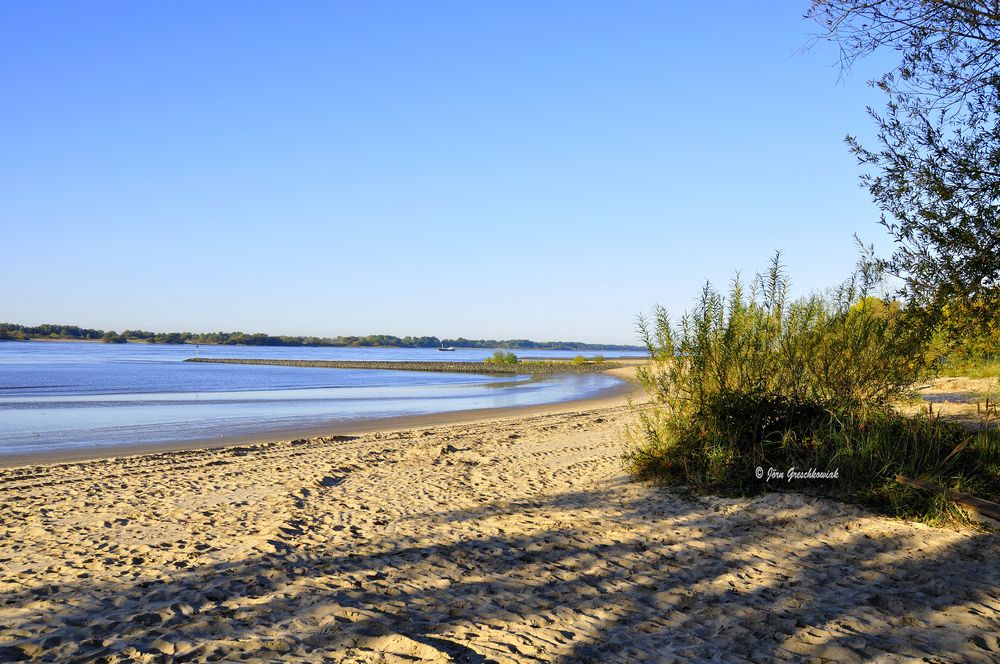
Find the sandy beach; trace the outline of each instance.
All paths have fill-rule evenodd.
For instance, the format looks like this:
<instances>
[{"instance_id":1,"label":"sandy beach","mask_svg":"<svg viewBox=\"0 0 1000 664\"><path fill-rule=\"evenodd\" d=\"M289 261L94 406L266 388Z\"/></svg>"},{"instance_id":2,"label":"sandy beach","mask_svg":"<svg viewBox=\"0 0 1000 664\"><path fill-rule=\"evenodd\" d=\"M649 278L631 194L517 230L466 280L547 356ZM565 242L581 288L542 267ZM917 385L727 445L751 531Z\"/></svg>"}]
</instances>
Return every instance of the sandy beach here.
<instances>
[{"instance_id":1,"label":"sandy beach","mask_svg":"<svg viewBox=\"0 0 1000 664\"><path fill-rule=\"evenodd\" d=\"M622 426L631 416L622 396L596 403L568 404L474 421L336 436L0 470L0 661L167 662L171 661L438 662L879 661L996 662L1000 655L1000 536L942 529L876 516L838 502L777 493L754 499L690 499L633 481L622 471Z\"/></svg>"}]
</instances>

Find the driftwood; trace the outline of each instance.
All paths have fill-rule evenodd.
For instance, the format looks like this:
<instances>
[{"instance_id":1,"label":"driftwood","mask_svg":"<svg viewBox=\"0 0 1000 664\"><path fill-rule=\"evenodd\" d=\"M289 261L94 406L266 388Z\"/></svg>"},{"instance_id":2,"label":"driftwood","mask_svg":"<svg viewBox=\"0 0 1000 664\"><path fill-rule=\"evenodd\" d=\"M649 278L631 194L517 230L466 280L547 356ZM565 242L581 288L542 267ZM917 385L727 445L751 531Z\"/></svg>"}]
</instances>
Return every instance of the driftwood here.
<instances>
[{"instance_id":1,"label":"driftwood","mask_svg":"<svg viewBox=\"0 0 1000 664\"><path fill-rule=\"evenodd\" d=\"M983 516L1000 521L1000 504L930 483L917 480L901 475L896 475L896 481L907 486L935 493L944 493L951 500L970 509Z\"/></svg>"}]
</instances>

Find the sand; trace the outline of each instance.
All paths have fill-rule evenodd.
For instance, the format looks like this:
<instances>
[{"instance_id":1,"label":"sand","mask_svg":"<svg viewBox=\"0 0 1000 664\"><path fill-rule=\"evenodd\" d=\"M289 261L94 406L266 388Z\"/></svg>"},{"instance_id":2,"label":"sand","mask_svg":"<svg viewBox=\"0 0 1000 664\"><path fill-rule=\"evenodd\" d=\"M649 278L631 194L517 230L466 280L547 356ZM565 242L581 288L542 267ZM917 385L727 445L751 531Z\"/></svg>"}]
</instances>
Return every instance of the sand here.
<instances>
[{"instance_id":1,"label":"sand","mask_svg":"<svg viewBox=\"0 0 1000 664\"><path fill-rule=\"evenodd\" d=\"M740 500L688 500L671 492L631 481L622 471L622 424L631 416L622 400L574 405L480 421L400 430L0 470L0 661L135 661L472 662L869 661L997 662L1000 653L1000 536L940 529L872 515L837 502L781 493Z\"/></svg>"},{"instance_id":2,"label":"sand","mask_svg":"<svg viewBox=\"0 0 1000 664\"><path fill-rule=\"evenodd\" d=\"M960 423L971 429L996 428L1000 422L1000 382L996 379L957 377L938 377L916 387L916 398L899 407L904 414L931 413Z\"/></svg>"}]
</instances>

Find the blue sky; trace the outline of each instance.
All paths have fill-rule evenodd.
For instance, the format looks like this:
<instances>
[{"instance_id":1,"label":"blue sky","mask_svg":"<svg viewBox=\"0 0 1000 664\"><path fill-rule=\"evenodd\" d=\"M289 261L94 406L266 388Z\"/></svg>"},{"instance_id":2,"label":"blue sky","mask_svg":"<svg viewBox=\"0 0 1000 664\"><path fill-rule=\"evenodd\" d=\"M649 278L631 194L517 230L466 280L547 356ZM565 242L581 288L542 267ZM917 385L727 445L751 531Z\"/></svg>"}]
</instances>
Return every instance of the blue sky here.
<instances>
[{"instance_id":1,"label":"blue sky","mask_svg":"<svg viewBox=\"0 0 1000 664\"><path fill-rule=\"evenodd\" d=\"M844 134L872 135L864 106L883 102L864 82L886 64L872 60L841 81L834 48L824 46L800 54L815 26L800 17L808 3L519 2L431 2L420 3L50 2L0 4L0 208L5 276L0 282L0 320L25 323L62 322L112 329L264 331L277 334L388 334L635 342L634 316L658 302L679 315L707 278L723 285L735 271L756 272L780 248L799 293L830 286L846 277L858 257L852 234L888 249L874 206L857 183L858 168L843 143Z\"/></svg>"}]
</instances>

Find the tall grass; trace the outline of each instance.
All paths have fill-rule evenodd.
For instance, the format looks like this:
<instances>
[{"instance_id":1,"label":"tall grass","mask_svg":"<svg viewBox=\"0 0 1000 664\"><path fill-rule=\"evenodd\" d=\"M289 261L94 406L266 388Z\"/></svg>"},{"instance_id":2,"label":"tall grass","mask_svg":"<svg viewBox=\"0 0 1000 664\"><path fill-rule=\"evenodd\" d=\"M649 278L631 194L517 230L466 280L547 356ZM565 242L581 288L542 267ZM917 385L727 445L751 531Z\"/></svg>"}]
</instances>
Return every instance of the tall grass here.
<instances>
[{"instance_id":1,"label":"tall grass","mask_svg":"<svg viewBox=\"0 0 1000 664\"><path fill-rule=\"evenodd\" d=\"M675 325L662 308L657 308L652 319L639 318L639 329L654 361L639 371L640 381L653 398L654 408L641 412L638 423L628 431L634 445L627 458L635 474L681 484L697 491L730 494L754 493L768 487L791 488L845 496L907 516L945 517L946 511L942 501L895 484L896 473L920 478L994 499L1000 496L1000 447L996 434L968 432L956 425L930 417L906 419L891 408L927 370L924 338L913 330L898 306L873 297L877 277L863 269L830 293L791 300L789 280L776 254L769 270L745 284L737 277L725 295L706 284L693 308ZM757 478L757 469L837 471L837 479L778 481Z\"/></svg>"}]
</instances>

